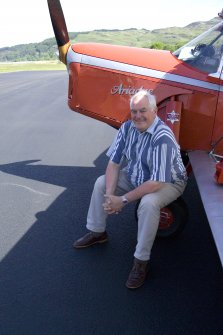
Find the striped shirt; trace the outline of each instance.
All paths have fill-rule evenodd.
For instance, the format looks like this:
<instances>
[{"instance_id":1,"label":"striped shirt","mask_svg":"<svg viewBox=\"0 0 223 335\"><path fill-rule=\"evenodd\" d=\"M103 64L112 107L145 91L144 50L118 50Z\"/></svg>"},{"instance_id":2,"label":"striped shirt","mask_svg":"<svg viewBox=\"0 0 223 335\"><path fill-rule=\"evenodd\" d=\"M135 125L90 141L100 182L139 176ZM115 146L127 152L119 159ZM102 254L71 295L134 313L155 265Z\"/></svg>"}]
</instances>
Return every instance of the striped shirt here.
<instances>
[{"instance_id":1,"label":"striped shirt","mask_svg":"<svg viewBox=\"0 0 223 335\"><path fill-rule=\"evenodd\" d=\"M126 121L120 128L117 135L107 153L110 160L117 164L121 164L124 160L126 163L125 169L132 185L136 187L148 180L171 183L176 183L180 181L186 181L187 179L186 171L181 158L180 148L171 129L162 121L157 116L152 125L144 132L139 132L132 121Z\"/></svg>"}]
</instances>

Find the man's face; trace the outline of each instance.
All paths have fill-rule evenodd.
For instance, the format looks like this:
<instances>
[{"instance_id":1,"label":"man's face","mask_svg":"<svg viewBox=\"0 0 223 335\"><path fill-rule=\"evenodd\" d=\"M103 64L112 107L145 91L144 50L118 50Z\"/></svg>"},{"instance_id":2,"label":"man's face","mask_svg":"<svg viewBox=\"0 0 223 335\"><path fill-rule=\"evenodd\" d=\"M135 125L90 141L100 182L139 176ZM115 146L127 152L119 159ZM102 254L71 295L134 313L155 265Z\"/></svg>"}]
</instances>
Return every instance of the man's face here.
<instances>
[{"instance_id":1,"label":"man's face","mask_svg":"<svg viewBox=\"0 0 223 335\"><path fill-rule=\"evenodd\" d=\"M132 101L131 110L131 116L132 120L134 123L136 128L141 132L145 131L153 122L156 116L156 110L153 110L149 105L148 99L144 96L145 97L140 97L136 98Z\"/></svg>"}]
</instances>

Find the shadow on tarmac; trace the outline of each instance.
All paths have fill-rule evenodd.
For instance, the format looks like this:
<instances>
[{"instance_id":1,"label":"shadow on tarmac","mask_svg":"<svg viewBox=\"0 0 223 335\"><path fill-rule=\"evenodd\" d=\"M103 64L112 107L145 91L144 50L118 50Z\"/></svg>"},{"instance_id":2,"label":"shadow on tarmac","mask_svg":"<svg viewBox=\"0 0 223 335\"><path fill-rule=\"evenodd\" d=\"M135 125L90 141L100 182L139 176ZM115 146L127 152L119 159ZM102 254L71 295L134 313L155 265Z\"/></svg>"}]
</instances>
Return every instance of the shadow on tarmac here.
<instances>
[{"instance_id":1,"label":"shadow on tarmac","mask_svg":"<svg viewBox=\"0 0 223 335\"><path fill-rule=\"evenodd\" d=\"M46 211L36 213L36 222L2 261L0 269L1 290L0 295L0 335L26 335L31 334L66 335L70 334L87 335L146 335L169 335L222 334L223 324L223 291L222 270L200 199L196 184L192 176L184 196L190 208L190 219L183 233L176 239L156 240L153 250L149 278L143 287L134 291L127 290L124 285L132 265L132 260L136 239L137 228L134 219L134 209L131 205L118 216L109 217L108 228L109 240L107 244L92 247L85 250L73 250L72 241L85 232L85 220L94 182L98 176L104 172L107 162L103 153L95 162L96 167L78 167L37 165L38 160L33 160L0 165L0 171L18 176L65 187L66 189L51 205Z\"/></svg>"}]
</instances>

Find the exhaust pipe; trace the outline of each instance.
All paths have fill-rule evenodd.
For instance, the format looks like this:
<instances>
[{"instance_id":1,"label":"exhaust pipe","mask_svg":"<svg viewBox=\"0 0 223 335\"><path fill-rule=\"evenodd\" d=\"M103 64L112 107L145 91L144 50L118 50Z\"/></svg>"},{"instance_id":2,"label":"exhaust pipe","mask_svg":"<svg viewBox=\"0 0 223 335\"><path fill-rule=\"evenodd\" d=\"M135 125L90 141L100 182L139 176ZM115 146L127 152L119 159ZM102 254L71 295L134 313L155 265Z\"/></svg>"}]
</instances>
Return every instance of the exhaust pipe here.
<instances>
[{"instance_id":1,"label":"exhaust pipe","mask_svg":"<svg viewBox=\"0 0 223 335\"><path fill-rule=\"evenodd\" d=\"M59 0L47 0L48 4L49 11L53 28L58 47L59 53L59 57L60 61L66 65L67 64L66 57L68 50L70 46L70 42L66 25L61 5Z\"/></svg>"}]
</instances>

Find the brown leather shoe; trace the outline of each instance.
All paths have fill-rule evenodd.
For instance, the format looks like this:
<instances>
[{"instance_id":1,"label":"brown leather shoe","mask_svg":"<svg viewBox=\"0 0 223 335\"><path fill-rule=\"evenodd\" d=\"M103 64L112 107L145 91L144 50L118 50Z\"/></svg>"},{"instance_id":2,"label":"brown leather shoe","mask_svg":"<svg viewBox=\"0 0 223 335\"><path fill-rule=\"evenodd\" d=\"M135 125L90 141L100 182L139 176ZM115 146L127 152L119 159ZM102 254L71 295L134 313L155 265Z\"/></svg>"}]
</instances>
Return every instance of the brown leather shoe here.
<instances>
[{"instance_id":1,"label":"brown leather shoe","mask_svg":"<svg viewBox=\"0 0 223 335\"><path fill-rule=\"evenodd\" d=\"M146 278L146 276L148 272L148 261L141 261L135 258L133 267L129 275L128 279L126 283L126 287L130 289L135 289L143 285Z\"/></svg>"},{"instance_id":2,"label":"brown leather shoe","mask_svg":"<svg viewBox=\"0 0 223 335\"><path fill-rule=\"evenodd\" d=\"M92 245L97 244L103 243L107 241L108 239L107 233L106 232L100 233L89 232L83 236L73 243L73 247L76 248L86 248Z\"/></svg>"}]
</instances>

